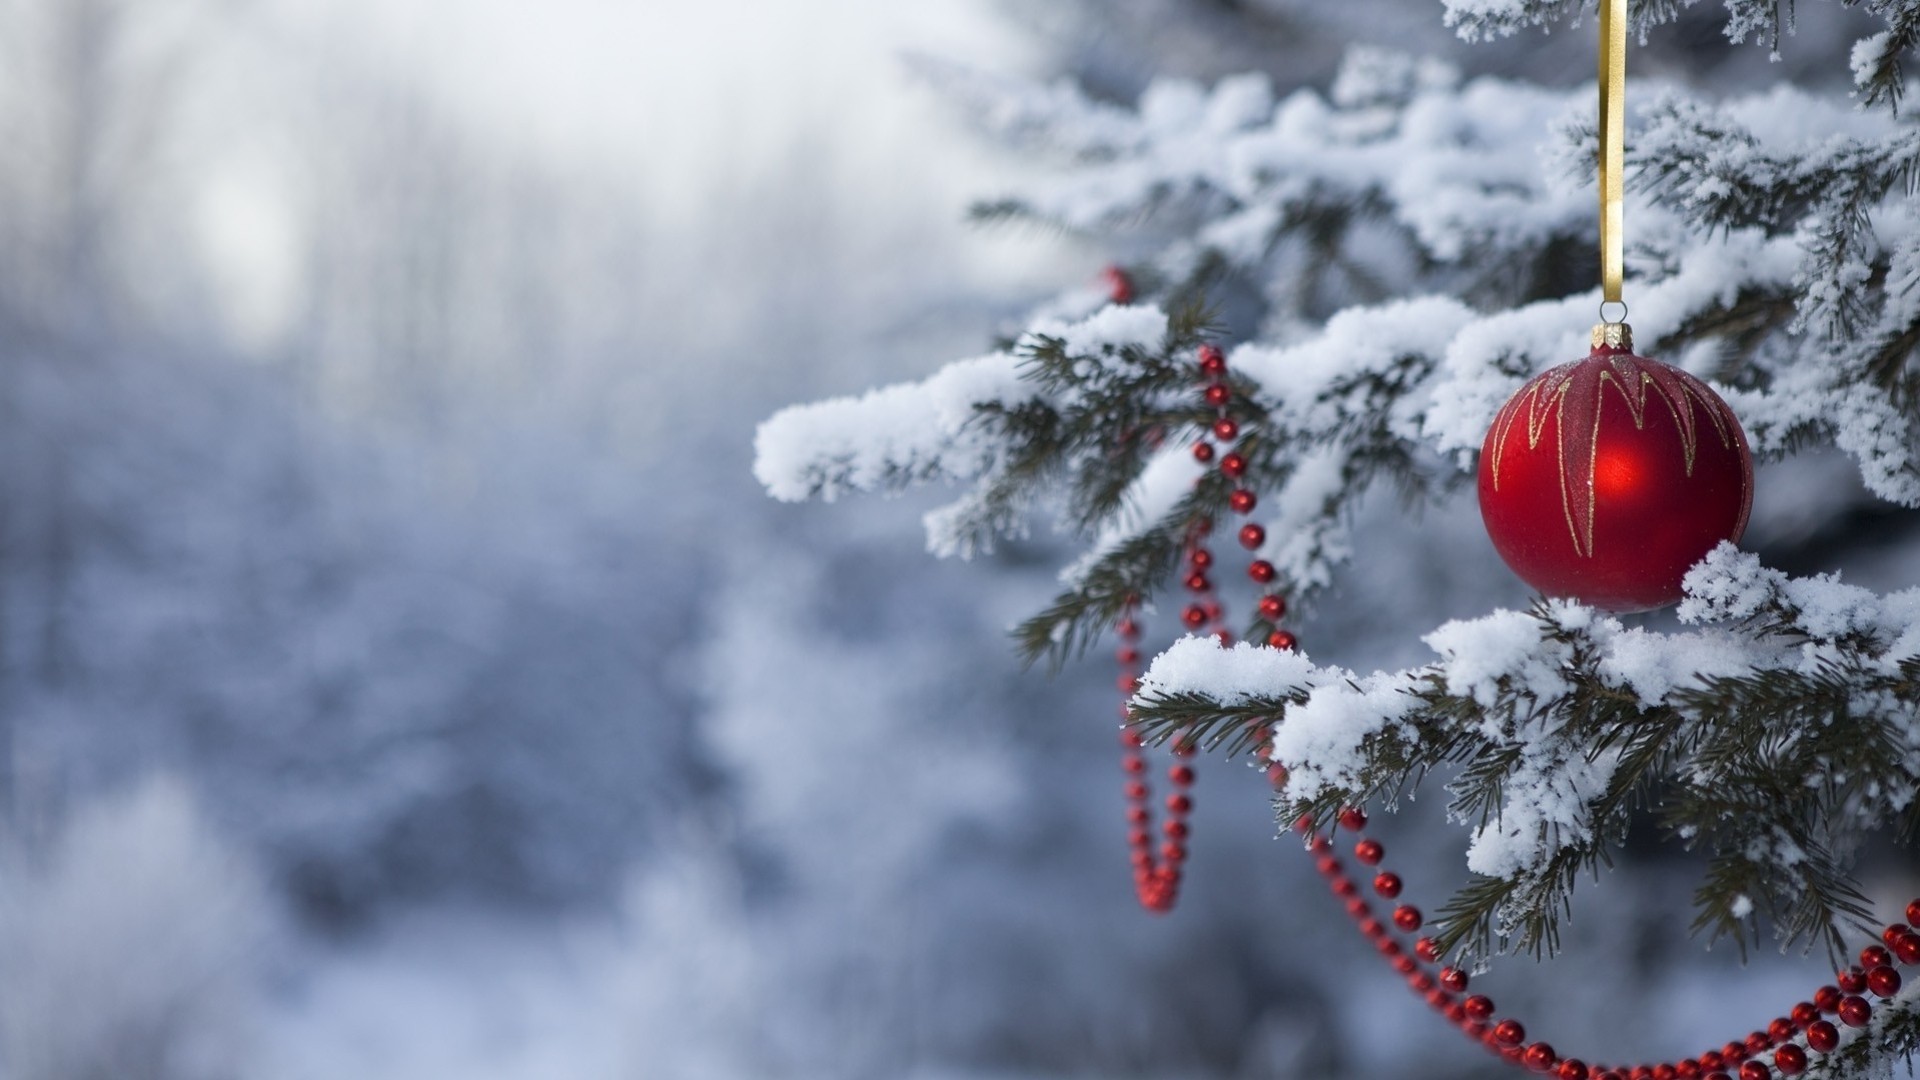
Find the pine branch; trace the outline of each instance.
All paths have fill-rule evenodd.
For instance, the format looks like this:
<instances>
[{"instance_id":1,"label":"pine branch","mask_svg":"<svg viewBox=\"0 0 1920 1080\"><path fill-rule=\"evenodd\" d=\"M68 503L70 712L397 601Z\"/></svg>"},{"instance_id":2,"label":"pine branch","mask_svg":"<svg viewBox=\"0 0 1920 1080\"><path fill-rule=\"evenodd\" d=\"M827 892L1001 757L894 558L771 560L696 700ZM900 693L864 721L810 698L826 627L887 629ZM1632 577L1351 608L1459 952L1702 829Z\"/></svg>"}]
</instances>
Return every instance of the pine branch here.
<instances>
[{"instance_id":1,"label":"pine branch","mask_svg":"<svg viewBox=\"0 0 1920 1080\"><path fill-rule=\"evenodd\" d=\"M1896 0L1870 0L1862 6L1887 22L1888 30L1856 44L1853 60L1856 87L1864 92L1863 103L1868 106L1884 105L1890 111L1898 111L1904 89L1904 74L1900 58L1920 41L1920 5Z\"/></svg>"},{"instance_id":2,"label":"pine branch","mask_svg":"<svg viewBox=\"0 0 1920 1080\"><path fill-rule=\"evenodd\" d=\"M1570 897L1580 872L1599 858L1599 850L1570 848L1559 853L1543 868L1511 878L1480 878L1467 885L1442 907L1432 935L1439 951L1462 962L1517 951L1544 958L1559 951L1559 920L1570 912Z\"/></svg>"},{"instance_id":3,"label":"pine branch","mask_svg":"<svg viewBox=\"0 0 1920 1080\"><path fill-rule=\"evenodd\" d=\"M1276 810L1286 824L1303 815L1323 824L1344 805L1362 805L1418 784L1435 770L1450 770L1451 815L1474 826L1490 870L1447 904L1441 941L1474 956L1514 950L1550 955L1579 874L1609 865L1636 814L1652 809L1671 832L1712 852L1695 898L1698 930L1747 942L1751 911L1766 913L1785 944L1820 942L1832 949L1868 915L1846 857L1867 830L1913 821L1905 794L1920 785L1920 762L1909 749L1920 736L1920 657L1888 659L1908 598L1883 599L1821 579L1790 579L1724 547L1688 580L1695 597L1682 614L1717 627L1693 633L1717 652L1740 651L1740 667L1703 674L1650 700L1632 672L1647 635L1560 601L1491 617L1502 640L1529 626L1538 644L1512 652L1511 670L1489 672L1485 655L1454 661L1447 627L1430 638L1444 655L1439 664L1364 681L1340 669L1280 667L1274 694L1219 697L1174 672L1212 672L1211 680L1239 686L1266 660L1257 649L1206 656L1207 642L1187 641L1156 663L1135 706L1137 721L1156 734L1186 732L1240 749L1270 730L1273 757L1292 771ZM1668 648L1685 650L1694 640L1682 634Z\"/></svg>"},{"instance_id":4,"label":"pine branch","mask_svg":"<svg viewBox=\"0 0 1920 1080\"><path fill-rule=\"evenodd\" d=\"M1174 740L1195 745L1210 752L1220 750L1230 757L1251 750L1265 738L1267 726L1289 706L1305 701L1305 694L1252 698L1224 708L1202 694L1143 695L1129 704L1129 724L1151 746Z\"/></svg>"},{"instance_id":5,"label":"pine branch","mask_svg":"<svg viewBox=\"0 0 1920 1080\"><path fill-rule=\"evenodd\" d=\"M1059 595L1049 607L1022 623L1013 633L1024 662L1031 664L1046 656L1053 670L1085 651L1131 607L1149 602L1178 560L1180 549L1179 537L1188 523L1203 514L1201 493L1197 492L1180 503L1158 526L1122 542L1083 572L1079 586Z\"/></svg>"}]
</instances>

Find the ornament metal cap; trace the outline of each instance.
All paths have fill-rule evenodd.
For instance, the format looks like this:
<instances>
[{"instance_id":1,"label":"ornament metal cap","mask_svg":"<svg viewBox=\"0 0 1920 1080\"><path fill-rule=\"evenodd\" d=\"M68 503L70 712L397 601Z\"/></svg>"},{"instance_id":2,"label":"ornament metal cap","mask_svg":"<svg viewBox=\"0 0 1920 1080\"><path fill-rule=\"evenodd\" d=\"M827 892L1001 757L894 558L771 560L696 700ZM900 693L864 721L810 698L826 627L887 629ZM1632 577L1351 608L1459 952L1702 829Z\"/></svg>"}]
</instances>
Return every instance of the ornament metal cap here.
<instances>
[{"instance_id":1,"label":"ornament metal cap","mask_svg":"<svg viewBox=\"0 0 1920 1080\"><path fill-rule=\"evenodd\" d=\"M1591 336L1591 346L1596 349L1606 347L1631 353L1633 349L1632 331L1630 325L1624 322L1604 322L1593 325Z\"/></svg>"}]
</instances>

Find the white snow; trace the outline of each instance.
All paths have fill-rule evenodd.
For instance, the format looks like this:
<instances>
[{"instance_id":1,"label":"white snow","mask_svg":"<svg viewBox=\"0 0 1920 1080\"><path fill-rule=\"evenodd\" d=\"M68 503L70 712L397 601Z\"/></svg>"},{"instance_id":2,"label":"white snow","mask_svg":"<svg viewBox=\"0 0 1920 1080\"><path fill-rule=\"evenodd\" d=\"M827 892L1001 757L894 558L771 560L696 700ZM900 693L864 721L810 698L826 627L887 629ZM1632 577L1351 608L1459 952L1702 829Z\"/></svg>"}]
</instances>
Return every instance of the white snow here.
<instances>
[{"instance_id":1,"label":"white snow","mask_svg":"<svg viewBox=\"0 0 1920 1080\"><path fill-rule=\"evenodd\" d=\"M1273 734L1272 758L1287 765L1290 777L1284 794L1293 799L1311 798L1329 787L1353 787L1365 762L1363 747L1365 738L1396 729L1411 737L1400 720L1417 702L1409 693L1413 681L1403 673L1377 673L1363 678L1339 669L1326 669L1316 674L1317 685L1304 704L1290 708Z\"/></svg>"},{"instance_id":2,"label":"white snow","mask_svg":"<svg viewBox=\"0 0 1920 1080\"><path fill-rule=\"evenodd\" d=\"M1249 344L1233 349L1228 360L1233 369L1260 382L1262 403L1279 413L1288 426L1331 436L1339 434L1351 417L1351 404L1323 397L1337 382L1368 372L1384 372L1404 357L1433 355L1471 321L1474 313L1459 301L1444 297L1424 297L1367 308L1350 308L1332 317L1321 335L1301 344L1278 348Z\"/></svg>"},{"instance_id":3,"label":"white snow","mask_svg":"<svg viewBox=\"0 0 1920 1080\"><path fill-rule=\"evenodd\" d=\"M978 421L977 406L994 402L1011 406L1038 398L1037 387L1021 378L1019 356L1002 352L949 364L926 380L878 388L858 397L843 397L782 409L760 425L755 441L755 476L774 497L791 502L814 497L830 501L845 493L893 491L930 480L969 482L985 475L997 459L998 444ZM1044 319L1032 326L1030 344L1042 336L1061 339L1070 354L1096 357L1126 346L1157 348L1166 334L1167 317L1157 306L1107 306L1078 321ZM948 519L937 515L930 520L932 548L941 553L961 552L966 547L940 532Z\"/></svg>"},{"instance_id":4,"label":"white snow","mask_svg":"<svg viewBox=\"0 0 1920 1080\"><path fill-rule=\"evenodd\" d=\"M755 475L774 497L790 502L815 497L830 500L849 491L877 491L904 484L907 478L968 480L977 477L993 459L994 444L973 425L975 404L996 401L1014 403L1032 396L1031 387L1020 380L1015 356L999 353L948 365L926 381L875 389L857 398L845 397L780 410L760 426L755 439Z\"/></svg>"},{"instance_id":5,"label":"white snow","mask_svg":"<svg viewBox=\"0 0 1920 1080\"><path fill-rule=\"evenodd\" d=\"M1710 552L1683 580L1688 595L1679 608L1681 620L1695 623L1728 622L1768 615L1789 619L1795 630L1816 640L1800 661L1808 665L1833 654L1832 643L1855 635L1883 643L1877 659L1888 672L1920 648L1920 586L1884 595L1842 582L1838 573L1796 579L1762 565L1757 557L1724 543ZM1756 644L1745 646L1749 663L1761 654ZM1688 655L1689 662L1705 661L1705 655Z\"/></svg>"},{"instance_id":6,"label":"white snow","mask_svg":"<svg viewBox=\"0 0 1920 1080\"><path fill-rule=\"evenodd\" d=\"M1261 553L1273 563L1283 579L1302 592L1332 586L1336 569L1352 556L1350 528L1345 516L1328 511L1346 491L1342 469L1346 463L1345 455L1332 449L1306 453L1296 463L1295 471L1273 501L1274 511L1268 529L1268 539Z\"/></svg>"},{"instance_id":7,"label":"white snow","mask_svg":"<svg viewBox=\"0 0 1920 1080\"><path fill-rule=\"evenodd\" d=\"M1558 695L1568 688L1562 673L1564 657L1542 645L1540 622L1528 613L1499 610L1478 619L1449 621L1423 638L1441 656L1448 690L1472 698L1484 706L1492 707L1505 693L1525 693L1544 700Z\"/></svg>"},{"instance_id":8,"label":"white snow","mask_svg":"<svg viewBox=\"0 0 1920 1080\"><path fill-rule=\"evenodd\" d=\"M1709 552L1682 580L1686 595L1678 609L1679 618L1685 622L1734 621L1755 615L1777 590L1786 575L1763 567L1756 555L1742 551L1731 543L1722 543Z\"/></svg>"},{"instance_id":9,"label":"white snow","mask_svg":"<svg viewBox=\"0 0 1920 1080\"><path fill-rule=\"evenodd\" d=\"M1470 41L1512 34L1522 27L1541 20L1542 5L1524 0L1444 0L1446 25L1454 27L1463 39Z\"/></svg>"},{"instance_id":10,"label":"white snow","mask_svg":"<svg viewBox=\"0 0 1920 1080\"><path fill-rule=\"evenodd\" d=\"M1167 315L1154 305L1114 305L1102 309L1083 319L1071 321L1048 319L1039 320L1028 331L1032 338L1046 337L1061 340L1068 355L1100 356L1108 351L1131 345L1153 349L1160 344L1167 331Z\"/></svg>"},{"instance_id":11,"label":"white snow","mask_svg":"<svg viewBox=\"0 0 1920 1080\"><path fill-rule=\"evenodd\" d=\"M1304 654L1241 642L1223 648L1213 637L1187 635L1156 657L1141 679L1137 697L1143 698L1188 693L1203 693L1225 705L1234 706L1259 697L1283 696L1307 684L1315 668Z\"/></svg>"},{"instance_id":12,"label":"white snow","mask_svg":"<svg viewBox=\"0 0 1920 1080\"><path fill-rule=\"evenodd\" d=\"M1751 667L1753 656L1749 643L1733 635L1721 632L1690 634L1661 634L1638 627L1620 629L1616 623L1614 632L1609 635L1598 665L1600 673L1608 682L1632 689L1644 708L1663 704L1674 690L1698 686L1710 678L1739 675Z\"/></svg>"},{"instance_id":13,"label":"white snow","mask_svg":"<svg viewBox=\"0 0 1920 1080\"><path fill-rule=\"evenodd\" d=\"M1850 51L1849 62L1856 87L1865 88L1871 82L1876 70L1886 57L1892 36L1891 31L1883 31L1857 40Z\"/></svg>"},{"instance_id":14,"label":"white snow","mask_svg":"<svg viewBox=\"0 0 1920 1080\"><path fill-rule=\"evenodd\" d=\"M1503 797L1496 816L1475 830L1467 852L1467 867L1475 873L1502 878L1541 868L1562 847L1585 843L1593 838L1589 806L1604 793L1618 761L1616 752L1606 752L1589 759L1576 747L1543 734L1528 744L1529 752L1503 787Z\"/></svg>"}]
</instances>

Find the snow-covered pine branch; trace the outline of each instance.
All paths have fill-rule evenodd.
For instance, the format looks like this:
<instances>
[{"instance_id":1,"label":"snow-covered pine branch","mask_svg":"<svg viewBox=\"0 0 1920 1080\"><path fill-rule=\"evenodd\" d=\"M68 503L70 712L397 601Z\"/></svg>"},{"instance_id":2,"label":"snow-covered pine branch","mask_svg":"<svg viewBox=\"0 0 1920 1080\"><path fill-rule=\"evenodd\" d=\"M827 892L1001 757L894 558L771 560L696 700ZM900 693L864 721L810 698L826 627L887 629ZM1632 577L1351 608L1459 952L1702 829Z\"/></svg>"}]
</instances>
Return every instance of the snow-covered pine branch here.
<instances>
[{"instance_id":1,"label":"snow-covered pine branch","mask_svg":"<svg viewBox=\"0 0 1920 1080\"><path fill-rule=\"evenodd\" d=\"M1290 775L1282 794L1283 821L1304 813L1325 822L1341 807L1394 796L1433 770L1459 769L1451 785L1454 816L1474 829L1467 866L1482 877L1452 907L1445 937L1485 956L1494 943L1536 951L1549 946L1575 870L1592 866L1622 840L1633 809L1653 805L1669 831L1712 853L1700 913L1704 925L1739 938L1750 926L1737 898L1768 899L1775 925L1788 936L1835 935L1841 922L1864 915L1864 904L1842 865L1865 832L1920 817L1920 587L1884 597L1830 578L1792 579L1725 544L1690 572L1681 617L1700 628L1681 633L1650 632L1565 600L1443 625L1424 639L1441 659L1426 666L1365 676L1244 643L1228 650L1209 638L1186 638L1154 661L1132 706L1147 731L1243 744L1263 739Z\"/></svg>"},{"instance_id":2,"label":"snow-covered pine branch","mask_svg":"<svg viewBox=\"0 0 1920 1080\"><path fill-rule=\"evenodd\" d=\"M1712 107L1666 95L1650 109L1638 151L1634 323L1652 351L1732 384L1727 393L1763 455L1811 438L1836 442L1857 458L1874 493L1905 504L1920 502L1914 409L1856 390L1862 369L1889 387L1913 381L1908 356L1920 326L1920 294L1910 289L1920 231L1899 197L1912 174L1913 130L1880 117L1845 112L1788 90ZM1330 261L1358 266L1380 238L1353 225L1329 235L1310 225L1317 208L1367 206L1405 240L1413 271L1368 273L1377 289L1416 295L1485 275L1472 267L1557 263L1589 242L1592 198L1560 176L1590 151L1590 134L1570 120L1588 99L1483 79L1459 87L1429 69L1362 51L1338 80L1346 107L1304 90L1275 105L1249 82L1226 83L1209 95L1186 83L1156 84L1130 136L1113 138L1107 107L1059 108L1060 87L1034 88L1048 109L1005 108L1028 138L1047 122L1096 124L1111 152L1014 201L1028 213L1090 228L1183 207L1196 220L1157 257L1162 280L1179 281L1181 268L1225 264L1264 277L1290 241L1352 245ZM1259 383L1258 401L1277 417L1265 445L1290 461L1315 451L1320 476L1357 475L1326 441L1346 436L1356 416L1384 423L1397 458L1473 449L1498 403L1529 374L1574 357L1597 294L1573 294L1482 317L1446 299L1342 309L1316 341L1253 342L1234 352L1234 367ZM1014 449L981 418L981 409L1016 410L1036 399L1014 351L953 365L924 383L784 412L761 432L760 478L781 498L898 488L926 480L979 483ZM1049 315L1032 328L1097 366L1097 345L1164 346L1152 317L1120 313L1070 323ZM993 503L936 517L935 551L975 551L988 533L1024 529L1028 504ZM1279 559L1295 588L1325 584L1338 532L1319 513L1295 511L1297 528L1270 529L1280 548L1289 532L1327 536ZM1852 339L1790 334L1795 318L1821 329L1864 319L1872 328ZM1354 379L1381 376L1383 363L1397 370L1356 402ZM1803 116L1798 127L1752 120ZM1281 491L1291 476L1267 477Z\"/></svg>"},{"instance_id":3,"label":"snow-covered pine branch","mask_svg":"<svg viewBox=\"0 0 1920 1080\"><path fill-rule=\"evenodd\" d=\"M988 216L1020 215L1087 232L1127 233L1142 305L1102 307L1083 289L1044 305L1011 349L870 395L784 411L761 428L757 474L782 499L894 490L936 478L967 490L927 521L934 552L967 554L1048 514L1087 536L1087 550L1062 571L1066 591L1017 632L1028 655L1069 656L1165 585L1187 535L1223 513L1226 487L1188 453L1209 412L1195 407L1191 353L1210 328L1202 298L1240 304L1229 362L1246 486L1258 492L1267 558L1293 601L1335 581L1349 555L1348 525L1357 501L1381 477L1435 501L1463 487L1492 414L1530 375L1581 356L1596 308L1590 85L1567 93L1454 73L1376 51L1355 51L1327 96L1306 89L1276 101L1260 80L1156 83L1130 113L1056 86L1035 88L941 71L983 123L1069 163L1060 174L983 205ZM1425 638L1442 659L1426 667L1361 674L1268 649L1189 639L1157 660L1134 707L1146 728L1243 747L1266 739L1289 770L1285 812L1324 818L1346 803L1396 795L1435 769L1452 775L1453 811L1474 830L1468 865L1481 876L1442 913L1445 941L1468 954L1550 948L1576 876L1618 845L1631 815L1652 806L1682 840L1708 849L1702 925L1745 939L1752 897L1788 936L1828 941L1863 909L1846 860L1863 833L1912 820L1920 769L1920 592L1880 596L1828 580L1790 580L1727 548L1689 577L1688 631L1658 634L1562 601L1445 624ZM1920 219L1911 203L1918 129L1888 114L1856 111L1787 89L1711 104L1669 89L1640 104L1629 163L1631 319L1644 350L1716 382L1763 458L1829 443L1853 456L1873 496L1920 506L1920 372ZM1457 24L1495 32L1573 14L1577 4L1459 0L1448 7ZM1740 1L1735 22L1776 9ZM1641 26L1671 13L1641 4Z\"/></svg>"},{"instance_id":4,"label":"snow-covered pine branch","mask_svg":"<svg viewBox=\"0 0 1920 1080\"><path fill-rule=\"evenodd\" d=\"M1650 109L1638 152L1634 321L1650 351L1716 376L1761 455L1828 440L1855 456L1871 491L1900 504L1920 504L1918 393L1862 393L1862 372L1890 390L1912 389L1911 350L1920 336L1920 290L1913 290L1920 221L1898 198L1913 173L1914 131L1882 117L1842 112L1789 89L1713 107L1664 94ZM1362 206L1391 226L1409 254L1402 272L1369 274L1376 287L1406 295L1487 280L1475 265L1556 264L1588 242L1592 198L1566 179L1590 153L1591 134L1574 121L1588 93L1557 94L1484 78L1459 87L1445 72L1364 50L1345 67L1334 102L1304 90L1277 104L1251 81L1224 83L1210 95L1187 83L1158 83L1125 134L1105 106L1066 107L1063 87L1031 88L1041 104L998 109L1028 139L1052 124L1083 124L1106 152L1087 158L1046 190L1017 197L1024 211L1092 228L1183 205L1191 227L1168 242L1155 265L1172 300L1198 286L1180 268L1226 265L1253 279L1283 272L1274 253L1307 233L1311 244L1353 247L1353 266L1380 240L1352 223L1329 234L1314 224L1317 208ZM1036 512L1058 511L1095 540L1063 576L1068 590L1019 634L1028 654L1072 654L1132 599L1151 596L1187 523L1226 494L1198 492L1183 449L1206 418L1181 399L1180 350L1194 347L1205 316L1185 303L1173 321L1152 305L1083 311L1056 304L1009 350L951 365L926 381L781 412L761 428L756 473L778 498L833 497L848 490L893 491L932 480L970 486L957 502L928 516L930 550L965 555L1027 530ZM1553 274L1537 269L1522 305L1489 315L1437 295L1338 310L1311 339L1250 341L1231 353L1250 403L1249 480L1268 495L1266 556L1296 596L1330 585L1350 548L1345 526L1353 505L1381 475L1432 498L1458 486L1498 405L1532 373L1575 357L1598 295L1533 296ZM1852 340L1831 335L1842 309L1874 329ZM1005 82L971 82L970 98L1013 92ZM1797 128L1755 118L1803 116ZM1283 326L1304 311L1277 304Z\"/></svg>"}]
</instances>

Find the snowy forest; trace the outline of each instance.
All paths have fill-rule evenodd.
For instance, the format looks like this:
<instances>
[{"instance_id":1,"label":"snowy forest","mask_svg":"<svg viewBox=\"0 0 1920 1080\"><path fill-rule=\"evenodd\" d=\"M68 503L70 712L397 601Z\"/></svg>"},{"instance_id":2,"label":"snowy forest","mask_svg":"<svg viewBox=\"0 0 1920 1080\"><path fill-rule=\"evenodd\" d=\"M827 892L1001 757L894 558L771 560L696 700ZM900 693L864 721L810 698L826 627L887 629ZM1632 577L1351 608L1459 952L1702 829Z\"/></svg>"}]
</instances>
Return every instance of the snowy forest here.
<instances>
[{"instance_id":1,"label":"snowy forest","mask_svg":"<svg viewBox=\"0 0 1920 1080\"><path fill-rule=\"evenodd\" d=\"M1273 0L834 1L0 0L0 1077L14 1079L653 1078L1462 1077L1510 1074L1399 986L1277 823L1267 773L1221 754L1197 754L1190 861L1176 911L1141 911L1127 858L1114 667L1101 656L1027 666L1011 630L1048 606L1087 538L1045 526L975 544L941 486L821 505L769 499L766 419L790 405L926 379L954 359L998 352L1035 326L1077 326L1116 300L1112 267L1157 298L1211 249L1233 256L1210 278L1224 343L1322 341L1349 308L1444 291L1421 325L1443 346L1450 322L1564 296L1549 342L1590 322L1592 188L1566 176L1593 87L1592 22L1579 4ZM1819 941L1737 943L1690 930L1703 860L1644 821L1558 929L1558 957L1484 956L1471 978L1563 1047L1625 1059L1691 1053L1781 1016L1834 969ZM1906 4L1635 4L1633 136L1678 147L1684 100L1766 127L1767 147L1910 136L1896 64L1917 34ZM1289 619L1313 659L1362 673L1427 663L1433 627L1529 606L1531 592L1491 558L1470 494L1378 485L1281 568L1302 590ZM1785 417L1764 443L1744 550L1794 579L1828 572L1880 595L1915 586L1920 530L1899 446L1812 436ZM1634 309L1651 342L1728 279L1756 284L1758 300L1712 334L1755 344L1791 320L1797 237L1787 229L1716 267L1681 266L1696 222L1637 203L1629 270L1646 277L1697 268L1703 283ZM1374 809L1373 829L1435 903L1468 881L1472 830L1447 819L1442 791ZM1234 204L1226 146L1292 119L1302 136L1267 163L1300 179L1316 240L1267 246L1271 207ZM1854 870L1883 922L1920 891L1912 849L1883 834L1855 850ZM1906 189L1873 204L1870 236L1868 302L1913 268ZM1752 192L1727 188L1698 213L1732 236ZM1158 616L1141 646L1148 660L1179 635ZM1473 131L1494 149L1447 158L1441 144ZM1387 155L1347 153L1345 139L1394 138ZM1435 128L1391 127L1416 102Z\"/></svg>"}]
</instances>

